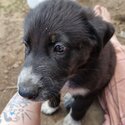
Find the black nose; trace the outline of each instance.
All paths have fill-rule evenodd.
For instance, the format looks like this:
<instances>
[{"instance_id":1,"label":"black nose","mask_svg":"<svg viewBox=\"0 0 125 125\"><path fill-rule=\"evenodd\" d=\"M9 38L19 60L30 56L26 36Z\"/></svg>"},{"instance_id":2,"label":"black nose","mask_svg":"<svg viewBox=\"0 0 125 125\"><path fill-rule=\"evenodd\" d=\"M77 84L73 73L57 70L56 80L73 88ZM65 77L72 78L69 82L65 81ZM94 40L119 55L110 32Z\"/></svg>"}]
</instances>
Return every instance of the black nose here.
<instances>
[{"instance_id":1,"label":"black nose","mask_svg":"<svg viewBox=\"0 0 125 125\"><path fill-rule=\"evenodd\" d=\"M34 99L37 98L38 94L39 94L38 87L36 86L31 86L27 87L23 86L20 86L19 89L19 94L23 97L30 99Z\"/></svg>"}]
</instances>

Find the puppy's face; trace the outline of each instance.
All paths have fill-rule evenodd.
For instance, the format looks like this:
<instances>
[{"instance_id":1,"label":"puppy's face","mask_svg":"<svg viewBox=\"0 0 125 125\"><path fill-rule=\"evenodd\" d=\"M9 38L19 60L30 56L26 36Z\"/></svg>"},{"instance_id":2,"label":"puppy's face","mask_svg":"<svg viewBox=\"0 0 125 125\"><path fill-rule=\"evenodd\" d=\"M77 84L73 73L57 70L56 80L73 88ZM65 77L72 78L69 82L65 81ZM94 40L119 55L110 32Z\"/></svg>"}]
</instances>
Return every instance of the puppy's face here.
<instances>
[{"instance_id":1,"label":"puppy's face","mask_svg":"<svg viewBox=\"0 0 125 125\"><path fill-rule=\"evenodd\" d=\"M20 74L18 79L19 93L24 97L29 98L35 100L45 100L50 98L58 93L66 81L72 77L80 71L87 63L89 59L93 56L97 59L100 52L113 33L113 28L107 23L102 21L100 17L95 17L92 11L88 9L84 9L72 1L58 0L51 0L41 4L37 7L29 12L25 20L24 31L24 44L26 45L25 50L25 60L23 68Z\"/></svg>"}]
</instances>

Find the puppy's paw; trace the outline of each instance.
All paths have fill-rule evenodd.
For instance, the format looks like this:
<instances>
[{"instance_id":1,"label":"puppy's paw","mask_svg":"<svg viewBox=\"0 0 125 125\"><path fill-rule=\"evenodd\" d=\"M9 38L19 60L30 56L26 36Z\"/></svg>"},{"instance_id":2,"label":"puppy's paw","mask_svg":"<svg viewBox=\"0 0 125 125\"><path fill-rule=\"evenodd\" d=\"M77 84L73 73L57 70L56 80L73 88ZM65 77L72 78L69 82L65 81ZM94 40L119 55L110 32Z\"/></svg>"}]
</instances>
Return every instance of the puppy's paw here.
<instances>
[{"instance_id":1,"label":"puppy's paw","mask_svg":"<svg viewBox=\"0 0 125 125\"><path fill-rule=\"evenodd\" d=\"M46 114L47 115L51 115L56 112L59 108L59 106L54 108L49 106L49 100L46 101L42 104L41 109L42 113Z\"/></svg>"},{"instance_id":2,"label":"puppy's paw","mask_svg":"<svg viewBox=\"0 0 125 125\"><path fill-rule=\"evenodd\" d=\"M68 111L70 109L72 104L74 101L74 99L70 93L66 93L64 97L64 106Z\"/></svg>"},{"instance_id":3,"label":"puppy's paw","mask_svg":"<svg viewBox=\"0 0 125 125\"><path fill-rule=\"evenodd\" d=\"M71 117L70 112L65 118L63 124L64 125L81 125L81 122L80 121L76 121Z\"/></svg>"}]
</instances>

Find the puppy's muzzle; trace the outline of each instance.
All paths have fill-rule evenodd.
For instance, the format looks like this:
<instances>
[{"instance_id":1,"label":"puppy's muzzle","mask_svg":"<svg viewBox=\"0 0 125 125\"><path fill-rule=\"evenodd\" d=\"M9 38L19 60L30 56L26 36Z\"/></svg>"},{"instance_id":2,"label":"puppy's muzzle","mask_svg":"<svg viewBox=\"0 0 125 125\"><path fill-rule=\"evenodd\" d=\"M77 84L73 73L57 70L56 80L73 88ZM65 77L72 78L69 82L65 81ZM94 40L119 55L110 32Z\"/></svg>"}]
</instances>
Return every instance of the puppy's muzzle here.
<instances>
[{"instance_id":1,"label":"puppy's muzzle","mask_svg":"<svg viewBox=\"0 0 125 125\"><path fill-rule=\"evenodd\" d=\"M32 87L28 86L29 87L23 86L19 86L19 91L18 91L21 96L29 99L34 99L38 96L39 92L39 90L37 86L30 86Z\"/></svg>"},{"instance_id":2,"label":"puppy's muzzle","mask_svg":"<svg viewBox=\"0 0 125 125\"><path fill-rule=\"evenodd\" d=\"M26 98L31 99L35 99L38 95L39 94L39 90L38 81L39 81L41 77L40 77L37 75L33 73L32 68L33 67L24 67L21 72L18 78L18 91L20 95Z\"/></svg>"}]
</instances>

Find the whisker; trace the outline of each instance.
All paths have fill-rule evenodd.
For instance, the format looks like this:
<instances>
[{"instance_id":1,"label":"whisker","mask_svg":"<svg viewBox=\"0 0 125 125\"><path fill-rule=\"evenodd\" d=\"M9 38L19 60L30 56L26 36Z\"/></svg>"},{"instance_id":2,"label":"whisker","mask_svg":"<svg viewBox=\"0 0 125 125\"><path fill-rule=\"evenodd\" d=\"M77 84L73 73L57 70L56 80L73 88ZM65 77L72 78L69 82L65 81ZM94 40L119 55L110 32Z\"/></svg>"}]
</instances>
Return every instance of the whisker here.
<instances>
[{"instance_id":1,"label":"whisker","mask_svg":"<svg viewBox=\"0 0 125 125\"><path fill-rule=\"evenodd\" d=\"M53 86L54 84L54 82L52 78L50 77L45 77L48 78L51 82Z\"/></svg>"}]
</instances>

